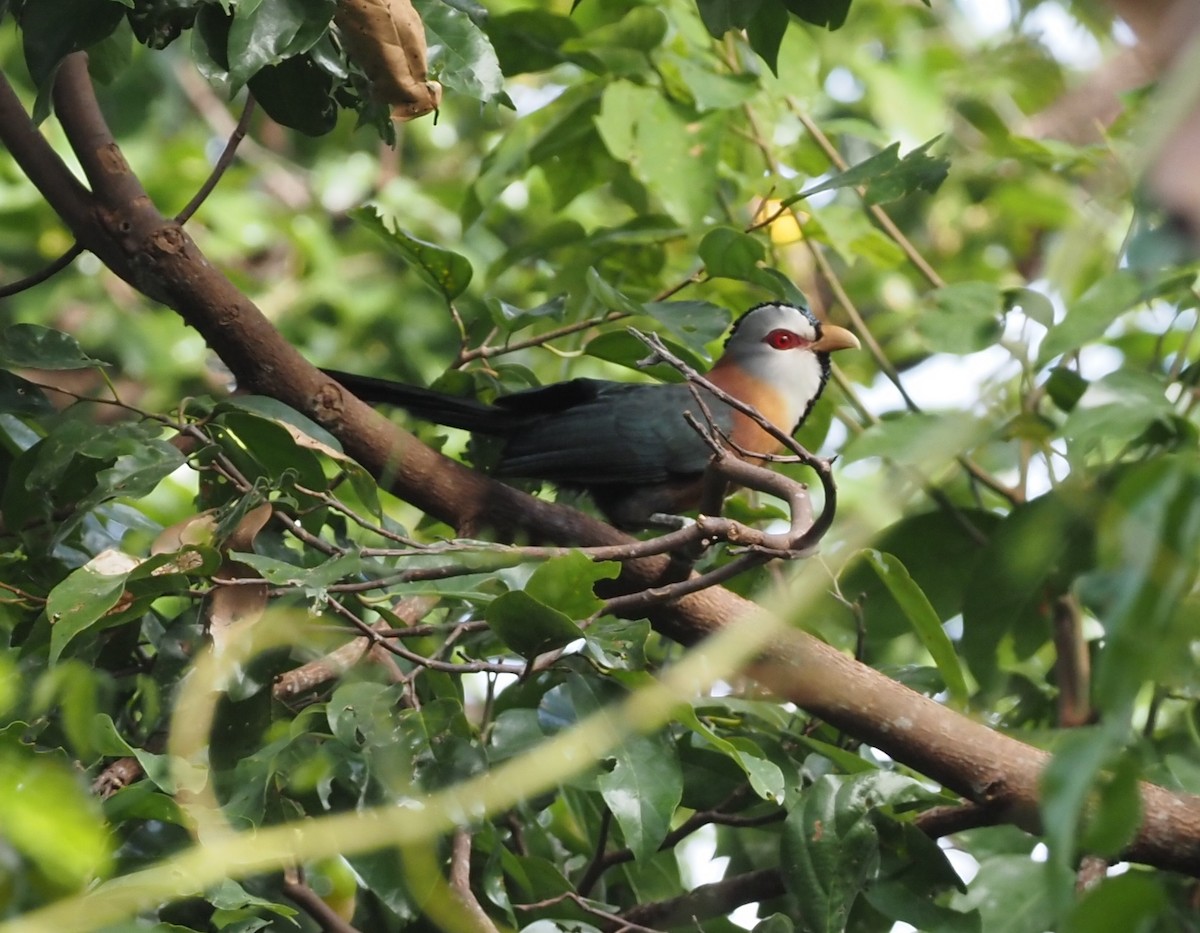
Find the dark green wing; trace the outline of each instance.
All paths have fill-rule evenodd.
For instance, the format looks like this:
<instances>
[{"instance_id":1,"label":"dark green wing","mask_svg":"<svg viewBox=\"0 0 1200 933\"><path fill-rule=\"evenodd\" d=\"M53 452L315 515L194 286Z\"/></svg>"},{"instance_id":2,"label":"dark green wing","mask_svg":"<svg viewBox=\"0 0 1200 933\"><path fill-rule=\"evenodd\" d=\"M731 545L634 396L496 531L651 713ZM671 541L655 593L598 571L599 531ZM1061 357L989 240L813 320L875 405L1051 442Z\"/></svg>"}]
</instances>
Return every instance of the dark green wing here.
<instances>
[{"instance_id":1,"label":"dark green wing","mask_svg":"<svg viewBox=\"0 0 1200 933\"><path fill-rule=\"evenodd\" d=\"M704 422L698 406L687 385L630 384L578 378L556 386L519 393L496 400L502 408L531 416L507 441L497 472L501 475L530 477L585 486L612 483L659 483L704 470L712 454L709 448L683 418L683 411L691 410ZM727 430L732 417L728 408L715 400L711 408L721 427Z\"/></svg>"}]
</instances>

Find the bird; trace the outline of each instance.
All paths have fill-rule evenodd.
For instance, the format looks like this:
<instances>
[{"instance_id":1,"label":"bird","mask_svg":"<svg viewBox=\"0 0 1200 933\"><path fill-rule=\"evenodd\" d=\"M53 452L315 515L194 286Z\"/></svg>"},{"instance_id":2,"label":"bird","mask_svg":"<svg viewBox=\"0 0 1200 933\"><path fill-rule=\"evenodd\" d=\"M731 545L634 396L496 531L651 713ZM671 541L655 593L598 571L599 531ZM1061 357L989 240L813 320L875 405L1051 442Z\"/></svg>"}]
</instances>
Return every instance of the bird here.
<instances>
[{"instance_id":1,"label":"bird","mask_svg":"<svg viewBox=\"0 0 1200 933\"><path fill-rule=\"evenodd\" d=\"M704 487L704 472L713 455L711 447L683 417L688 410L704 422L689 384L633 383L582 377L498 396L490 403L385 379L328 369L324 372L368 404L396 406L425 421L504 439L494 473L497 477L545 480L563 488L585 491L612 525L628 530L647 528L699 506ZM735 322L720 356L705 378L732 397L755 408L767 421L789 435L795 432L815 406L830 376L830 352L859 347L858 339L846 328L820 321L806 306L769 301L750 308ZM758 456L776 453L782 445L750 418L708 392L701 390L716 427L739 449Z\"/></svg>"}]
</instances>

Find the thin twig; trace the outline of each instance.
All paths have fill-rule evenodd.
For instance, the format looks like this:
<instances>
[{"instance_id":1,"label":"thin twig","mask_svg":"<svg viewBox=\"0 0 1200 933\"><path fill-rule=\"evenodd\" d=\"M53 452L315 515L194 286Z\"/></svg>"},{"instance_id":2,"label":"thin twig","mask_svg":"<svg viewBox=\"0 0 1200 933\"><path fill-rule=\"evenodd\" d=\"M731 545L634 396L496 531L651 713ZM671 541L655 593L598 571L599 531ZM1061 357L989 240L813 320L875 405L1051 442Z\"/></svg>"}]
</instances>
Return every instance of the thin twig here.
<instances>
[{"instance_id":1,"label":"thin twig","mask_svg":"<svg viewBox=\"0 0 1200 933\"><path fill-rule=\"evenodd\" d=\"M248 131L249 123L255 108L255 102L253 96L248 96L240 118L208 177L187 205L176 215L175 220L181 224L186 223L194 214L212 192L227 169L232 165L238 146Z\"/></svg>"},{"instance_id":2,"label":"thin twig","mask_svg":"<svg viewBox=\"0 0 1200 933\"><path fill-rule=\"evenodd\" d=\"M411 651L401 645L386 641L366 622L338 600L330 599L327 603L331 610L349 621L370 641L398 657L422 668L453 674L480 673L499 673L521 675L527 670L525 665L481 661L473 662L450 663L427 657Z\"/></svg>"},{"instance_id":3,"label":"thin twig","mask_svg":"<svg viewBox=\"0 0 1200 933\"><path fill-rule=\"evenodd\" d=\"M482 906L472 890L470 873L471 835L466 829L460 827L453 832L451 840L451 856L449 876L449 887L457 894L462 906L473 921L475 930L498 933L497 928Z\"/></svg>"},{"instance_id":4,"label":"thin twig","mask_svg":"<svg viewBox=\"0 0 1200 933\"><path fill-rule=\"evenodd\" d=\"M867 204L867 209L888 235L901 249L912 265L936 288L944 287L946 283L924 258L882 207L877 204ZM850 167L820 127L793 99L788 98L789 108L805 128L830 161L839 171L844 172ZM865 197L866 189L862 186L854 188L861 198Z\"/></svg>"},{"instance_id":5,"label":"thin twig","mask_svg":"<svg viewBox=\"0 0 1200 933\"><path fill-rule=\"evenodd\" d=\"M0 287L0 298L7 298L34 287L49 279L67 267L85 250L79 242L74 242L72 246L54 260L38 271L16 281Z\"/></svg>"},{"instance_id":6,"label":"thin twig","mask_svg":"<svg viewBox=\"0 0 1200 933\"><path fill-rule=\"evenodd\" d=\"M281 887L283 894L302 908L324 933L361 933L358 929L347 922L310 887L305 883L300 872L295 869L288 869L284 873Z\"/></svg>"}]
</instances>

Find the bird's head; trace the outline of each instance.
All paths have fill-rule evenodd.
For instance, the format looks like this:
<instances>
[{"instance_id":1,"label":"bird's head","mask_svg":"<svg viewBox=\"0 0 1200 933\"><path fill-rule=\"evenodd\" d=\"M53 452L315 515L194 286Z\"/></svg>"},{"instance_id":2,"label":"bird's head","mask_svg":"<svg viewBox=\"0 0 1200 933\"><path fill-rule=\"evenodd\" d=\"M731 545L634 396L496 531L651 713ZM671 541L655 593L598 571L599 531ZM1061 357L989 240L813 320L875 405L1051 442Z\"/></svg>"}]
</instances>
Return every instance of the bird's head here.
<instances>
[{"instance_id":1,"label":"bird's head","mask_svg":"<svg viewBox=\"0 0 1200 933\"><path fill-rule=\"evenodd\" d=\"M842 349L860 347L857 338L845 328L820 321L809 309L783 303L764 303L751 308L735 324L726 342L724 354L715 370L734 371L772 390L784 405L789 429L803 420L821 393L830 374L830 352Z\"/></svg>"}]
</instances>

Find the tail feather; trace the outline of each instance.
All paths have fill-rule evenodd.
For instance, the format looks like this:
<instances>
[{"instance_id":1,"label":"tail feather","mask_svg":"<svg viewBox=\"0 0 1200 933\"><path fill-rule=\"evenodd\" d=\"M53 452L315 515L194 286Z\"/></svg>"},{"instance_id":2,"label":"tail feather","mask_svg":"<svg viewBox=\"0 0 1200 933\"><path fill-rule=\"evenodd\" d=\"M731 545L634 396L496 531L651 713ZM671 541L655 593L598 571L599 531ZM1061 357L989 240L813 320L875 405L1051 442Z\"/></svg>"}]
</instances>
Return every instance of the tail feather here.
<instances>
[{"instance_id":1,"label":"tail feather","mask_svg":"<svg viewBox=\"0 0 1200 933\"><path fill-rule=\"evenodd\" d=\"M424 420L450 427L499 436L507 436L516 424L514 414L475 399L453 396L433 390L384 379L327 369L323 369L324 373L334 379L368 404L383 404L399 407Z\"/></svg>"}]
</instances>

